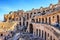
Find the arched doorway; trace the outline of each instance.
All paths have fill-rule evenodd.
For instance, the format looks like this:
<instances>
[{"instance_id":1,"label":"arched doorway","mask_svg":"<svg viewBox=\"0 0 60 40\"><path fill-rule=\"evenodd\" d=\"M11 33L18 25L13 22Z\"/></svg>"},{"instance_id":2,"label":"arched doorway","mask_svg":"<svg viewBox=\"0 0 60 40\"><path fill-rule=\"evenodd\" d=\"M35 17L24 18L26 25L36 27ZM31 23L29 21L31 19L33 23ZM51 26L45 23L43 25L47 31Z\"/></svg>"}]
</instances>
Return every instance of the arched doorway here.
<instances>
[{"instance_id":1,"label":"arched doorway","mask_svg":"<svg viewBox=\"0 0 60 40\"><path fill-rule=\"evenodd\" d=\"M30 33L34 34L33 33L33 25L31 23L29 29Z\"/></svg>"},{"instance_id":2,"label":"arched doorway","mask_svg":"<svg viewBox=\"0 0 60 40\"><path fill-rule=\"evenodd\" d=\"M47 22L47 17L46 19L46 24Z\"/></svg>"},{"instance_id":3,"label":"arched doorway","mask_svg":"<svg viewBox=\"0 0 60 40\"><path fill-rule=\"evenodd\" d=\"M57 15L57 23L59 23L59 15Z\"/></svg>"},{"instance_id":4,"label":"arched doorway","mask_svg":"<svg viewBox=\"0 0 60 40\"><path fill-rule=\"evenodd\" d=\"M51 24L51 17L49 17L49 24Z\"/></svg>"},{"instance_id":5,"label":"arched doorway","mask_svg":"<svg viewBox=\"0 0 60 40\"><path fill-rule=\"evenodd\" d=\"M46 40L46 31L45 33L45 40Z\"/></svg>"},{"instance_id":6,"label":"arched doorway","mask_svg":"<svg viewBox=\"0 0 60 40\"><path fill-rule=\"evenodd\" d=\"M26 26L28 27L28 22L26 22Z\"/></svg>"},{"instance_id":7,"label":"arched doorway","mask_svg":"<svg viewBox=\"0 0 60 40\"><path fill-rule=\"evenodd\" d=\"M44 23L44 18L42 18L42 23Z\"/></svg>"}]
</instances>

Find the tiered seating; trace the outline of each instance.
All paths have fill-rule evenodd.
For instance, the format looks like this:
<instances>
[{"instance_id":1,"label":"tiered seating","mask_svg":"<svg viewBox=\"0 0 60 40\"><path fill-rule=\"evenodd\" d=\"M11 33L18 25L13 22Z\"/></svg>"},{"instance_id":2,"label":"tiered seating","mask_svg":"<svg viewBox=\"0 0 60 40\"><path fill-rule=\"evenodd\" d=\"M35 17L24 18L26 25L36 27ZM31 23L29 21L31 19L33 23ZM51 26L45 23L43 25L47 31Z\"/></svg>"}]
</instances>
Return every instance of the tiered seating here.
<instances>
[{"instance_id":1,"label":"tiered seating","mask_svg":"<svg viewBox=\"0 0 60 40\"><path fill-rule=\"evenodd\" d=\"M14 29L14 25L18 22L0 22L0 32L7 31L13 30Z\"/></svg>"}]
</instances>

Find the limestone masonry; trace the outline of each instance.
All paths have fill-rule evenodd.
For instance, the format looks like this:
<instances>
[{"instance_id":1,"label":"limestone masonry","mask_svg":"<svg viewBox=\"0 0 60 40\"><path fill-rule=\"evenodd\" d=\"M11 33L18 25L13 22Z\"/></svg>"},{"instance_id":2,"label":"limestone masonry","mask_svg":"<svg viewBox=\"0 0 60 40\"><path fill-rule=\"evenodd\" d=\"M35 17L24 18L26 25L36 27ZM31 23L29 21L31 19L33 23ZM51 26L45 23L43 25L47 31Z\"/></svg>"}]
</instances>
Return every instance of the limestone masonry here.
<instances>
[{"instance_id":1,"label":"limestone masonry","mask_svg":"<svg viewBox=\"0 0 60 40\"><path fill-rule=\"evenodd\" d=\"M27 11L25 12L24 10L13 11L15 12L11 11L11 12L9 12L9 14L6 14L4 15L4 22L0 22L0 35L2 37L1 39L3 40L5 39L5 37L9 35L11 38L6 38L6 40L13 40L13 38L12 37L14 37L15 34L23 31L23 33L28 33L29 36L30 34L33 35L34 37L40 38L40 40L60 40L60 0L58 0L58 3L54 5L53 4L50 4L50 6L49 7L43 8L42 6L41 8L38 9L35 9L34 8L31 10L30 11ZM26 39L26 40L36 40L36 39L33 39L31 38L32 39L26 38L23 36L25 39L22 40L25 40ZM18 37L17 40L21 40L20 38L22 38L22 37ZM27 37L27 36L26 36ZM37 40L38 40L38 39Z\"/></svg>"}]
</instances>

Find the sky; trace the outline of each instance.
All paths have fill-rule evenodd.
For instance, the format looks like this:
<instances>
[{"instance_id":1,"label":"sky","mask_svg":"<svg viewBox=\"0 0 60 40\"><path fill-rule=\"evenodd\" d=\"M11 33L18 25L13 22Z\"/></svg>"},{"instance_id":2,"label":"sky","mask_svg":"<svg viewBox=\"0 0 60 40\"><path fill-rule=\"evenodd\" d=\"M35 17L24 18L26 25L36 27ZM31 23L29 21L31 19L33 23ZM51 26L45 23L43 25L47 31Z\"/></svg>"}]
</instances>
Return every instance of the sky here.
<instances>
[{"instance_id":1,"label":"sky","mask_svg":"<svg viewBox=\"0 0 60 40\"><path fill-rule=\"evenodd\" d=\"M23 9L25 11L26 11L33 9L31 8L38 9L41 7L47 7L51 4L57 4L58 2L58 0L0 0L0 21L3 21L4 19L4 14L7 14L11 11L15 11Z\"/></svg>"}]
</instances>

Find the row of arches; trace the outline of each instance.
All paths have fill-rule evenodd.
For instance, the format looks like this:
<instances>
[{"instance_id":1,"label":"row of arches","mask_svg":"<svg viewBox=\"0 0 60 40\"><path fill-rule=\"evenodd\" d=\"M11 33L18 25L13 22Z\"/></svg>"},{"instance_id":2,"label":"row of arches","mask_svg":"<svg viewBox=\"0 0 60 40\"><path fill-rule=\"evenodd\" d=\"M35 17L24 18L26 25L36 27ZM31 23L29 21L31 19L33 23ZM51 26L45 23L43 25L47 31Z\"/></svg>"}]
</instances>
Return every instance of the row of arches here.
<instances>
[{"instance_id":1,"label":"row of arches","mask_svg":"<svg viewBox=\"0 0 60 40\"><path fill-rule=\"evenodd\" d=\"M34 35L38 36L44 39L45 40L58 40L58 39L54 33L50 31L46 31L49 29L45 30L46 29L43 30L42 28L34 26L36 25L34 24L30 24L29 28L29 32L33 34Z\"/></svg>"},{"instance_id":2,"label":"row of arches","mask_svg":"<svg viewBox=\"0 0 60 40\"><path fill-rule=\"evenodd\" d=\"M51 20L52 22L52 19L55 21L54 17L55 18L56 18L57 21L54 23L58 23L59 25L60 21L60 16L58 14L56 17L54 16L50 17L38 18L37 18L31 21L38 23L41 23L52 24Z\"/></svg>"},{"instance_id":3,"label":"row of arches","mask_svg":"<svg viewBox=\"0 0 60 40\"><path fill-rule=\"evenodd\" d=\"M45 40L49 40L47 39L52 40L56 40L56 37L55 39L54 34L52 35L47 31L42 30L40 29L34 28L32 27L36 24L32 25L34 24L30 24L29 27L29 32L40 37L44 38ZM59 15L57 15L57 21L59 24ZM50 20L49 21L52 19L50 18L49 17ZM35 29L36 31L37 32L34 31ZM54 17L53 16L53 18L54 18ZM47 19L47 18L46 17L46 19ZM48 39L48 37L49 37L49 38ZM57 38L57 40L58 40L58 39Z\"/></svg>"},{"instance_id":4,"label":"row of arches","mask_svg":"<svg viewBox=\"0 0 60 40\"><path fill-rule=\"evenodd\" d=\"M22 22L19 22L19 25L22 26L23 25L24 26L28 26L28 22L27 21L25 25L25 23L24 20L22 25Z\"/></svg>"},{"instance_id":5,"label":"row of arches","mask_svg":"<svg viewBox=\"0 0 60 40\"><path fill-rule=\"evenodd\" d=\"M33 24L30 24L29 28L29 32L33 34L33 33L37 35L35 36L38 36L44 39L44 40L48 40L48 36L49 38L49 40L57 40L52 36L54 35L49 35L51 34L46 31L40 29L36 29L36 32L33 31Z\"/></svg>"},{"instance_id":6,"label":"row of arches","mask_svg":"<svg viewBox=\"0 0 60 40\"><path fill-rule=\"evenodd\" d=\"M46 32L46 31L38 29L36 29L36 36L38 36L44 39L45 40L57 40L51 35L49 35L51 34Z\"/></svg>"}]
</instances>

